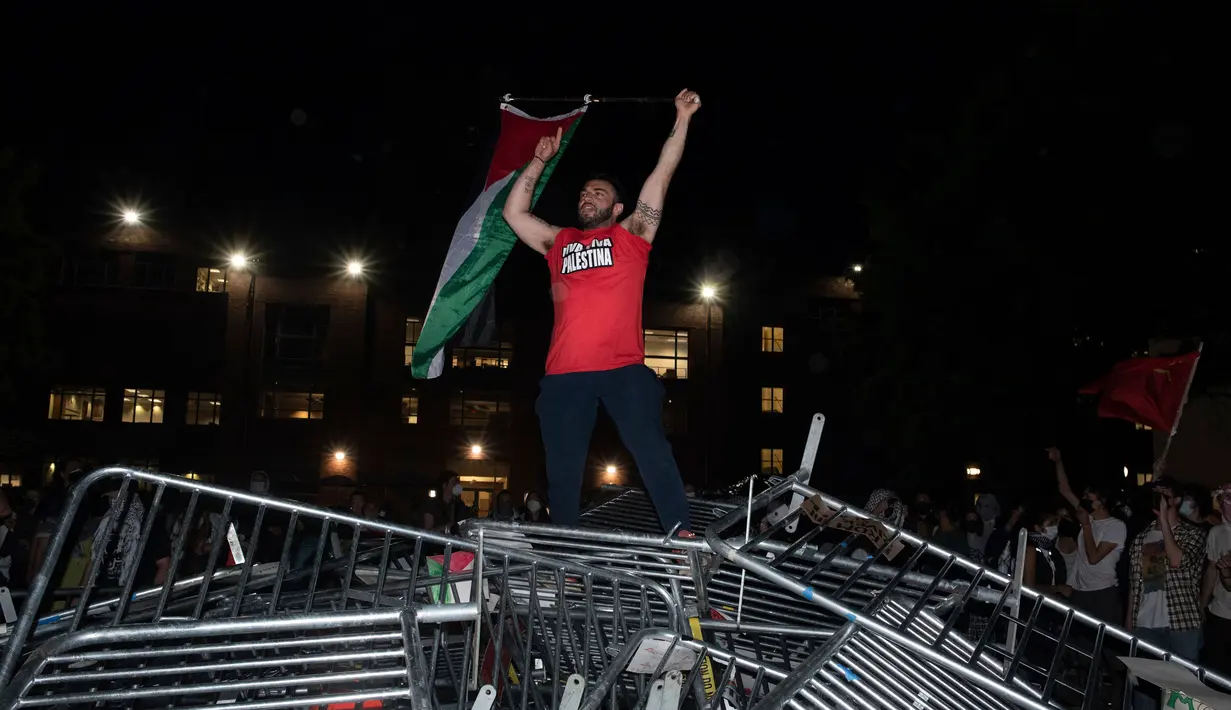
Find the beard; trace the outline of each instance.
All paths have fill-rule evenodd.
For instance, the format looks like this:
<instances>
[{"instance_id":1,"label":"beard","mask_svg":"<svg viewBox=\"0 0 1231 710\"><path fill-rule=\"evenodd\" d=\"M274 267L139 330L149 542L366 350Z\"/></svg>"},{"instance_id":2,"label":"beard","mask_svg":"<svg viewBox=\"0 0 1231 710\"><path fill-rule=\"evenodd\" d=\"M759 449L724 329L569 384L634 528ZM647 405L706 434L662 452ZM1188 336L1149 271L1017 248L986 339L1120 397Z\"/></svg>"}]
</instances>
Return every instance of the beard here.
<instances>
[{"instance_id":1,"label":"beard","mask_svg":"<svg viewBox=\"0 0 1231 710\"><path fill-rule=\"evenodd\" d=\"M609 207L605 209L594 207L592 212L588 213L584 213L580 207L578 211L578 221L584 229L591 229L602 225L612 218L613 208Z\"/></svg>"}]
</instances>

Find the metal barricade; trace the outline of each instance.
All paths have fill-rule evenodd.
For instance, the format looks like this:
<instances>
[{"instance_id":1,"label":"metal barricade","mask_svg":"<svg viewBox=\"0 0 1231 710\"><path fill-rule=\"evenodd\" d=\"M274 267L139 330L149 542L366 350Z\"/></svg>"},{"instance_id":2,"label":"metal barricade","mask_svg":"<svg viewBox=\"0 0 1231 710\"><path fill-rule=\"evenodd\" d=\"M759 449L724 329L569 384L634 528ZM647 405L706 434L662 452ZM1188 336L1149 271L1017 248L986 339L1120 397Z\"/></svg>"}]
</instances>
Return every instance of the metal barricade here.
<instances>
[{"instance_id":1,"label":"metal barricade","mask_svg":"<svg viewBox=\"0 0 1231 710\"><path fill-rule=\"evenodd\" d=\"M826 688L820 692L812 687L798 689L789 697L771 697L775 689L789 681L791 674L785 670L731 653L725 649L662 629L646 629L619 649L613 649L613 659L602 677L585 690L584 697L578 705L569 706L569 710L596 710L603 707L621 708L634 707L646 710L674 710L680 707L719 708L726 710L743 710L764 705L767 700L776 708L787 707L801 709L846 707L830 701L835 695Z\"/></svg>"},{"instance_id":2,"label":"metal barricade","mask_svg":"<svg viewBox=\"0 0 1231 710\"><path fill-rule=\"evenodd\" d=\"M1008 710L1015 707L1042 707L1020 698L1021 704L1009 703L977 688L963 695L964 685L946 670L933 667L850 621L835 631L819 634L805 643L807 652L798 662L780 663L734 653L724 647L660 630L646 630L625 646L613 662L604 678L591 686L581 708L595 708L611 703L612 691L640 680L642 693L621 695L626 702L636 698L638 708L677 708L681 701L700 707L767 710L782 708L862 708L875 710L906 707L975 710ZM657 694L662 704L655 704Z\"/></svg>"},{"instance_id":3,"label":"metal barricade","mask_svg":"<svg viewBox=\"0 0 1231 710\"><path fill-rule=\"evenodd\" d=\"M1015 587L1012 580L821 493L791 476L715 522L706 531L707 546L728 563L786 595L802 599L826 619L817 626L829 630L858 626L864 657L896 657L899 661L883 670L883 691L895 700L886 707L996 707L1001 703L1016 707L1098 707L1109 700L1119 706L1132 694L1119 655L1172 661L1220 691L1231 689L1230 681L1061 602L1028 588ZM927 700L906 686L907 677L944 677L941 697L926 690ZM761 527L759 518L787 499L803 501ZM788 545L769 540L802 517L805 523ZM967 637L962 628L972 615L986 620L986 626Z\"/></svg>"},{"instance_id":4,"label":"metal barricade","mask_svg":"<svg viewBox=\"0 0 1231 710\"><path fill-rule=\"evenodd\" d=\"M417 610L419 621L454 614L432 630L427 667L432 669L434 701L463 705L489 683L493 701L515 697L514 706L546 707L579 676L584 681L598 678L607 667L604 649L620 645L644 628L682 628L675 597L658 583L609 569L599 569L514 548L446 536L150 472L113 468L93 473L71 491L61 523L48 546L47 558L5 643L0 685L8 681L24 653L31 653L20 678L29 680L21 702L39 704L27 692L51 684L48 673L71 685L79 680L51 661L83 646L130 650L136 656L91 656L66 662L103 662L106 668L87 667L84 683L99 681L119 698L157 698L158 706L173 706L157 676L129 672L127 663L147 664L142 653L158 655L162 644L171 644L190 659L221 636L248 636L246 643L265 644L292 668L311 666L279 634L314 636L300 628L303 624L329 626L360 612L389 625L398 617L379 614ZM116 483L119 489L98 534L84 586L70 608L45 613L51 579L73 546L87 493ZM186 519L203 506L218 511L199 559L200 573L179 575L190 531L183 526L169 544L157 541L159 513L173 493L183 493ZM248 705L278 707L305 703L264 696L257 680L213 689L214 702L224 702L221 692L240 692ZM100 570L121 569L119 593L98 594ZM274 561L261 560L262 540L272 521L286 532L275 547L264 547ZM268 687L299 688L301 671L289 672ZM162 578L158 586L143 586L141 575L151 569ZM230 681L245 677L239 667L218 667ZM122 525L130 537L118 545L107 542ZM131 515L138 488L144 488L140 515ZM150 565L148 550L157 548L164 565ZM460 623L458 609L469 609L470 623ZM274 634L266 641L251 636L260 633ZM117 549L134 560L115 559Z\"/></svg>"},{"instance_id":5,"label":"metal barricade","mask_svg":"<svg viewBox=\"0 0 1231 710\"><path fill-rule=\"evenodd\" d=\"M0 705L6 708L132 705L171 707L236 704L266 708L299 707L388 707L403 700L416 709L435 707L433 686L450 683L448 664L428 664L427 657L437 655L431 633L424 637L422 626L440 627L450 621L473 621L478 611L471 605L442 605L406 609L304 614L270 618L249 618L104 627L62 635L42 645L0 695ZM461 673L467 672L463 655Z\"/></svg>"}]
</instances>

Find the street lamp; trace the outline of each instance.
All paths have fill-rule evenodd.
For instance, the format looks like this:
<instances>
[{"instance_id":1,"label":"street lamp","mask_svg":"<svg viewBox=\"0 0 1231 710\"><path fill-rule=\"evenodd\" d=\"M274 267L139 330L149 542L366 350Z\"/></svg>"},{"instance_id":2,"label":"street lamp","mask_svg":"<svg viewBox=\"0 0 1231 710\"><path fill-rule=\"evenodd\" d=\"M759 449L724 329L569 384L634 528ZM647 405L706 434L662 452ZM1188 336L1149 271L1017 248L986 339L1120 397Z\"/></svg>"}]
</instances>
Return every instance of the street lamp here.
<instances>
[{"instance_id":1,"label":"street lamp","mask_svg":"<svg viewBox=\"0 0 1231 710\"><path fill-rule=\"evenodd\" d=\"M238 270L249 270L249 283L245 311L245 330L246 334L241 396L245 398L249 395L249 372L251 368L253 328L257 274L255 270L249 269L249 259L243 252L237 251L230 255L228 261L231 268ZM246 408L241 408L240 413L242 420L242 449L246 454L248 438L250 414Z\"/></svg>"},{"instance_id":2,"label":"street lamp","mask_svg":"<svg viewBox=\"0 0 1231 710\"><path fill-rule=\"evenodd\" d=\"M614 465L606 465L606 474L609 476L615 476L618 471L617 467Z\"/></svg>"},{"instance_id":3,"label":"street lamp","mask_svg":"<svg viewBox=\"0 0 1231 710\"><path fill-rule=\"evenodd\" d=\"M470 449L472 456L477 457L481 456L483 452L483 447L478 444L473 444Z\"/></svg>"},{"instance_id":4,"label":"street lamp","mask_svg":"<svg viewBox=\"0 0 1231 710\"><path fill-rule=\"evenodd\" d=\"M702 284L700 294L706 305L706 324L704 378L705 384L703 396L705 400L705 424L703 438L703 482L708 488L709 482L709 467L711 416L711 407L708 402L710 395L712 379L711 374L712 369L711 349L712 327L712 307L717 295L717 287L712 284Z\"/></svg>"},{"instance_id":5,"label":"street lamp","mask_svg":"<svg viewBox=\"0 0 1231 710\"><path fill-rule=\"evenodd\" d=\"M138 226L141 222L142 216L140 212L132 209L127 209L122 212L121 217L125 224L132 226Z\"/></svg>"},{"instance_id":6,"label":"street lamp","mask_svg":"<svg viewBox=\"0 0 1231 710\"><path fill-rule=\"evenodd\" d=\"M343 450L339 450L341 449L335 451L333 455L335 460L339 462L345 461L347 457L347 453Z\"/></svg>"},{"instance_id":7,"label":"street lamp","mask_svg":"<svg viewBox=\"0 0 1231 710\"><path fill-rule=\"evenodd\" d=\"M353 277L358 277L362 275L364 271L364 267L363 263L357 260L350 260L346 266L347 273Z\"/></svg>"},{"instance_id":8,"label":"street lamp","mask_svg":"<svg viewBox=\"0 0 1231 710\"><path fill-rule=\"evenodd\" d=\"M864 267L860 264L854 264L851 266L851 270L856 273L858 273L862 272L863 268Z\"/></svg>"}]
</instances>

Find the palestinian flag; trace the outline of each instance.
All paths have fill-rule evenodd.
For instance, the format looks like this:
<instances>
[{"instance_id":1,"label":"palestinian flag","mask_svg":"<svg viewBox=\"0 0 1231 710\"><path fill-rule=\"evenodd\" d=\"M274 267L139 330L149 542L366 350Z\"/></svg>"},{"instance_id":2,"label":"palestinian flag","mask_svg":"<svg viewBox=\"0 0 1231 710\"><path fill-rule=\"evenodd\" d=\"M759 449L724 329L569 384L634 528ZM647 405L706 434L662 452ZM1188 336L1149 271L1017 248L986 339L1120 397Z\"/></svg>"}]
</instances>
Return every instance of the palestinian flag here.
<instances>
[{"instance_id":1,"label":"palestinian flag","mask_svg":"<svg viewBox=\"0 0 1231 710\"><path fill-rule=\"evenodd\" d=\"M532 205L536 203L544 187L570 142L586 106L567 114L544 119L531 117L508 104L503 104L500 134L482 192L460 220L447 253L435 293L412 356L412 375L417 378L436 378L444 370L444 349L482 300L518 239L501 215L508 192L515 185L523 167L531 159L539 139L555 133L558 127L565 128L560 149L545 168L532 199Z\"/></svg>"}]
</instances>

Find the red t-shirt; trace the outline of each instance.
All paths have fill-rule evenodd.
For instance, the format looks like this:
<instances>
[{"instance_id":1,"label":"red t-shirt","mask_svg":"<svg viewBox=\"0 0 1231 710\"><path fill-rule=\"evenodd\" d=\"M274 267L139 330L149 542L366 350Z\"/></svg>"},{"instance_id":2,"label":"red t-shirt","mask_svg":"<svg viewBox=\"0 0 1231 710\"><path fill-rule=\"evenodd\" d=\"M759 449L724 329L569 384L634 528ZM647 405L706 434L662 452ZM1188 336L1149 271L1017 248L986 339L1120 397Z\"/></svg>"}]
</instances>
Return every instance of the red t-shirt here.
<instances>
[{"instance_id":1,"label":"red t-shirt","mask_svg":"<svg viewBox=\"0 0 1231 710\"><path fill-rule=\"evenodd\" d=\"M546 256L551 274L551 287L555 316L551 344L546 364L548 375L609 370L644 362L644 332L642 328L642 299L651 244L618 225L587 231L569 228L560 231Z\"/></svg>"}]
</instances>

